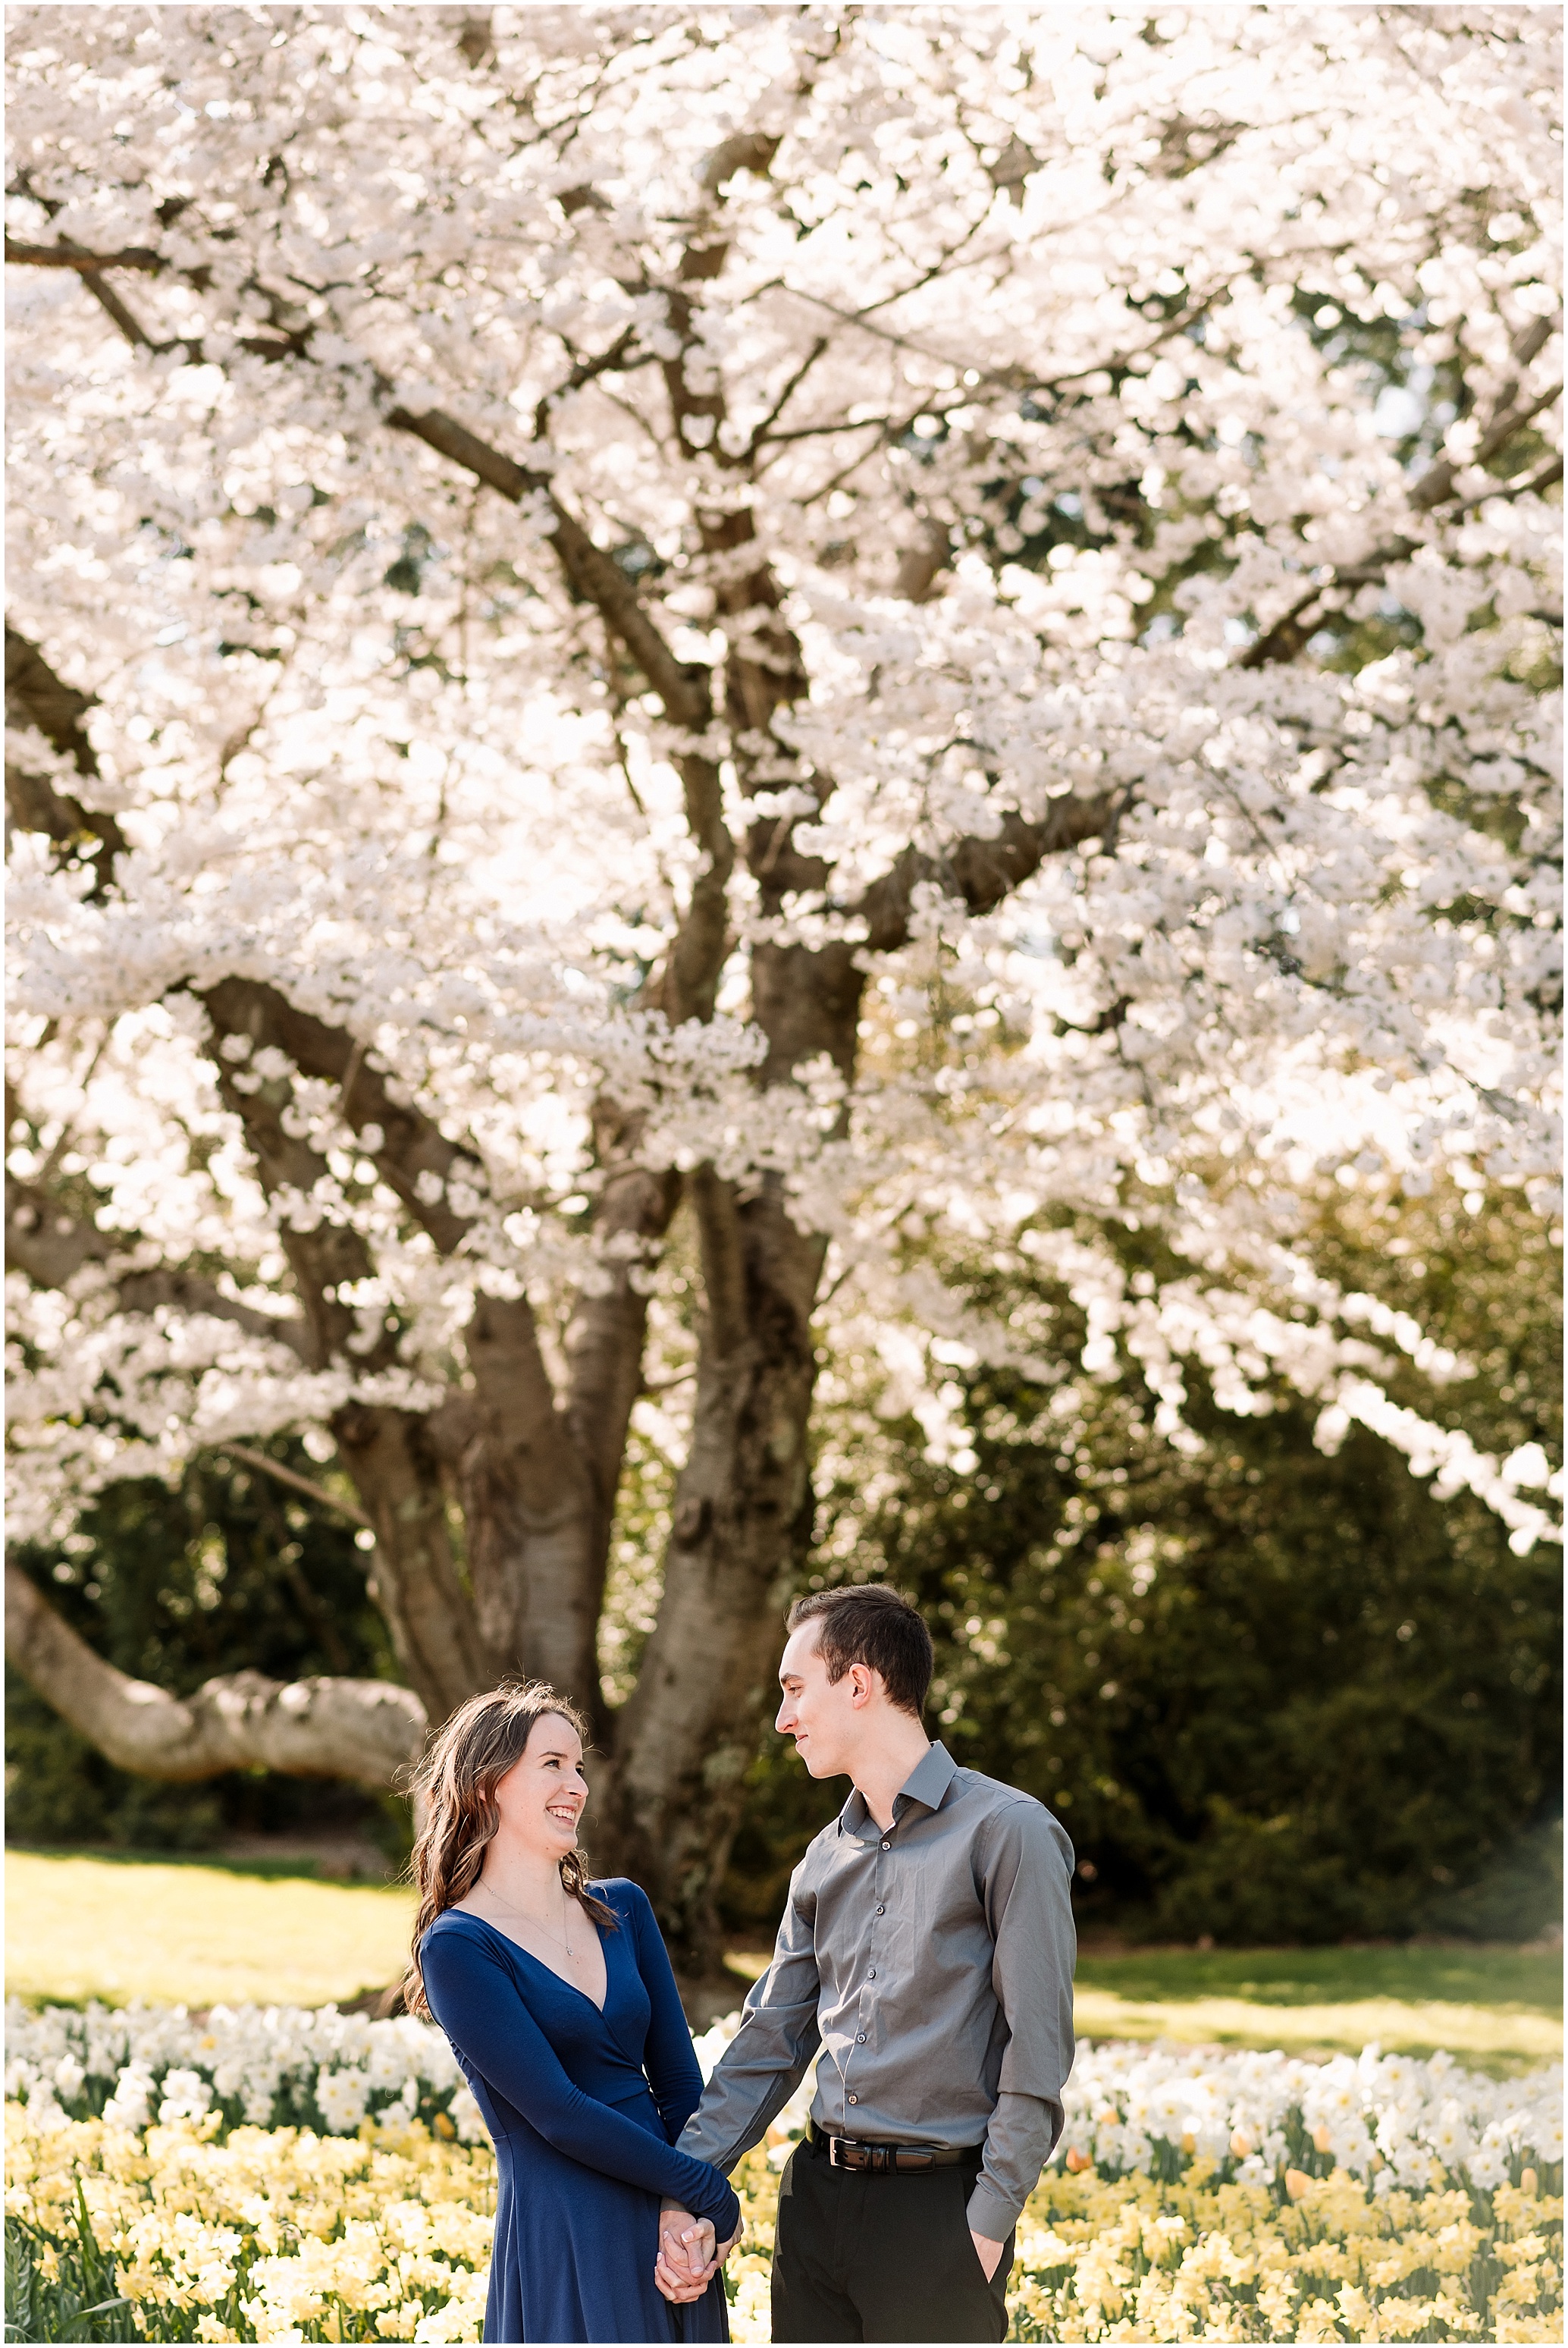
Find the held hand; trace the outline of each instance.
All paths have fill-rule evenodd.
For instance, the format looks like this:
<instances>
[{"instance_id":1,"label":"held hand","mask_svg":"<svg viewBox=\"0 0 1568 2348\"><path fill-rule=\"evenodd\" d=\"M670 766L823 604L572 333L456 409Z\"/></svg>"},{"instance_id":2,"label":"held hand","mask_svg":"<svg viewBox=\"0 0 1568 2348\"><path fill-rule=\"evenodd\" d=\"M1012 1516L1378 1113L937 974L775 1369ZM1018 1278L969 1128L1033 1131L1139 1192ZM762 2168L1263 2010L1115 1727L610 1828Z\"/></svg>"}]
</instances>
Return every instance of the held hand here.
<instances>
[{"instance_id":1,"label":"held hand","mask_svg":"<svg viewBox=\"0 0 1568 2348\"><path fill-rule=\"evenodd\" d=\"M655 2269L655 2284L665 2298L676 2305L701 2298L718 2266L713 2255L714 2234L711 2221L693 2219L688 2212L672 2207L662 2210L660 2222L660 2249Z\"/></svg>"},{"instance_id":2,"label":"held hand","mask_svg":"<svg viewBox=\"0 0 1568 2348\"><path fill-rule=\"evenodd\" d=\"M708 2219L697 2219L677 2202L665 2202L660 2212L660 2262L677 2283L711 2273L713 2267L713 2227Z\"/></svg>"},{"instance_id":3,"label":"held hand","mask_svg":"<svg viewBox=\"0 0 1568 2348\"><path fill-rule=\"evenodd\" d=\"M713 2258L714 2228L710 2220L698 2220L677 2204L661 2209L660 2223L661 2254L679 2271L684 2264L694 2274L706 2269Z\"/></svg>"},{"instance_id":4,"label":"held hand","mask_svg":"<svg viewBox=\"0 0 1568 2348\"><path fill-rule=\"evenodd\" d=\"M993 2279L1003 2248L1003 2243L979 2234L971 2229L971 2239L987 2281Z\"/></svg>"}]
</instances>

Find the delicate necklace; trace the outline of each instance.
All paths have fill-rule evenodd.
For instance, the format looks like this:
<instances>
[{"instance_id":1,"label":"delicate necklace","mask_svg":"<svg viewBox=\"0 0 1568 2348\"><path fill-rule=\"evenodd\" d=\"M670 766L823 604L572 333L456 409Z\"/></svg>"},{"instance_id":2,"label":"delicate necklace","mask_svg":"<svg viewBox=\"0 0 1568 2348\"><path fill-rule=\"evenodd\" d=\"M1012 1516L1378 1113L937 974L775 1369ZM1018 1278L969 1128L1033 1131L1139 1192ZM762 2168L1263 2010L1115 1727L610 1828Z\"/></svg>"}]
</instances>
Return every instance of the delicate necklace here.
<instances>
[{"instance_id":1,"label":"delicate necklace","mask_svg":"<svg viewBox=\"0 0 1568 2348\"><path fill-rule=\"evenodd\" d=\"M555 1932L528 1912L507 1908L481 1879L475 1888L484 1892L503 1914L526 1922L564 1949L570 1962L576 1964L586 1962L586 1954L580 1954L572 1949L569 1940ZM569 1935L569 1923L567 1914L563 1911L563 1921L567 1922Z\"/></svg>"}]
</instances>

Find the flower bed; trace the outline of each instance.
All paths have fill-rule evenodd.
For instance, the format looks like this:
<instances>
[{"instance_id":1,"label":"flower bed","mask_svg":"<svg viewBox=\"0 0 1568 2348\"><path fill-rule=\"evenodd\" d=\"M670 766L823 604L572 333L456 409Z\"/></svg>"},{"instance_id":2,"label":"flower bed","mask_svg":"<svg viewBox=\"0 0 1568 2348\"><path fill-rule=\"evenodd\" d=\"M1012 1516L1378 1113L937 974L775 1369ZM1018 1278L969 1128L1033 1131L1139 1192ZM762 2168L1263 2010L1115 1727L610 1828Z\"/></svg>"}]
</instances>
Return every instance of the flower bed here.
<instances>
[{"instance_id":1,"label":"flower bed","mask_svg":"<svg viewBox=\"0 0 1568 2348\"><path fill-rule=\"evenodd\" d=\"M123 2323L97 2336L164 2340L478 2340L482 2325L496 2197L492 2154L440 2140L422 2122L365 2123L363 2137L333 2138L291 2127L237 2127L220 2142L216 2116L157 2124L138 2134L103 2120L57 2121L41 2128L26 2109L7 2109L7 2223L44 2286L90 2280L95 2252L112 2260Z\"/></svg>"},{"instance_id":2,"label":"flower bed","mask_svg":"<svg viewBox=\"0 0 1568 2348\"><path fill-rule=\"evenodd\" d=\"M476 2111L440 2035L415 2023L253 2008L194 2021L179 2010L13 2012L9 2017L7 2206L16 2292L101 2311L67 2327L78 2337L224 2340L477 2340L482 2321L495 2173ZM1498 2084L1434 2061L1366 2054L1317 2065L1276 2055L1122 2044L1083 2047L1070 2086L1065 2137L1022 2221L1009 2299L1015 2339L1551 2341L1562 2337L1561 2072ZM804 2120L804 2089L737 2177L749 2230L728 2271L736 2340L768 2338L768 2277L779 2172ZM718 2056L733 2023L696 2042L705 2068Z\"/></svg>"},{"instance_id":3,"label":"flower bed","mask_svg":"<svg viewBox=\"0 0 1568 2348\"><path fill-rule=\"evenodd\" d=\"M36 2012L11 1999L5 2013L5 2097L26 2101L42 2127L56 2111L62 2119L100 2116L126 2130L216 2115L220 2131L242 2125L263 2127L297 2126L330 2135L352 2135L368 2115L424 2119L440 2135L471 2145L487 2141L479 2111L440 2030L409 2018L377 2022L334 2008L219 2006L193 2019L183 2006L45 2007Z\"/></svg>"}]
</instances>

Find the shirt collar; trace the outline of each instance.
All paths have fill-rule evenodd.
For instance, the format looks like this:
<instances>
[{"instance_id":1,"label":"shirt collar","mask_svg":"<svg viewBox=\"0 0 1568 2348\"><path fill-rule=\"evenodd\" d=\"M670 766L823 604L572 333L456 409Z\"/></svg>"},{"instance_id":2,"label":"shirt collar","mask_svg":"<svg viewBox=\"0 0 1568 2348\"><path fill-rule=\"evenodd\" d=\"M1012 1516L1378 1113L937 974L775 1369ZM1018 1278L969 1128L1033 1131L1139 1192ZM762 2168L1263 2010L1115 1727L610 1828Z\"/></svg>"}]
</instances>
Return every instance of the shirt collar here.
<instances>
[{"instance_id":1,"label":"shirt collar","mask_svg":"<svg viewBox=\"0 0 1568 2348\"><path fill-rule=\"evenodd\" d=\"M958 1773L958 1766L943 1744L935 1741L915 1766L894 1801L894 1818L897 1823L908 1802L917 1802L932 1812L939 1808ZM869 1822L870 1813L857 1787L852 1790L838 1819L839 1832L862 1835Z\"/></svg>"}]
</instances>

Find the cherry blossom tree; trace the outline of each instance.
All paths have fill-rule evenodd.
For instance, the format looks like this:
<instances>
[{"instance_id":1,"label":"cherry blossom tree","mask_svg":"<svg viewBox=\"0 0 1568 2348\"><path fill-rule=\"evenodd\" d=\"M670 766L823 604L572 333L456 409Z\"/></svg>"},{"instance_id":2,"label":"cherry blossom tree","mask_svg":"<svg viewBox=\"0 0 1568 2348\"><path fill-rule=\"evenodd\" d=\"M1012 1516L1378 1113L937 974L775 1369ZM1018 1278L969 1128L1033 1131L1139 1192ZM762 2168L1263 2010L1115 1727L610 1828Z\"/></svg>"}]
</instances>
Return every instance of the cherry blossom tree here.
<instances>
[{"instance_id":1,"label":"cherry blossom tree","mask_svg":"<svg viewBox=\"0 0 1568 2348\"><path fill-rule=\"evenodd\" d=\"M981 1355L1055 1369L1050 1312L1000 1320L947 1263L1034 1264L1089 1310L1083 1374L1140 1376L1173 1443L1192 1375L1241 1412L1284 1385L1320 1399L1326 1446L1358 1419L1450 1488L1481 1492L1524 1547L1549 1531L1544 1456L1487 1457L1441 1416L1446 1360L1409 1313L1339 1290L1315 1268L1298 1200L1307 1181L1519 1186L1553 1212L1555 632L1557 20L1537 8L409 6L16 7L11 17L12 617L7 637L13 1048L9 1118L14 1525L59 1533L94 1491L224 1446L354 1514L404 1682L223 1680L184 1700L110 1670L11 1569L7 1651L65 1716L119 1764L173 1779L253 1765L388 1783L452 1704L508 1669L547 1674L592 1710L604 1756L595 1855L637 1870L687 1949L702 1952L792 1588L810 1551L813 1393L851 1345L951 1449L941 1365ZM671 1461L667 1541L640 1586L656 1612L625 1701L604 1675L618 1516L638 1445ZM1127 1282L1105 1234L1134 1219L1158 1231L1169 1277ZM1430 1413L1389 1395L1398 1361L1431 1384ZM302 1435L320 1485L265 1448Z\"/></svg>"}]
</instances>

